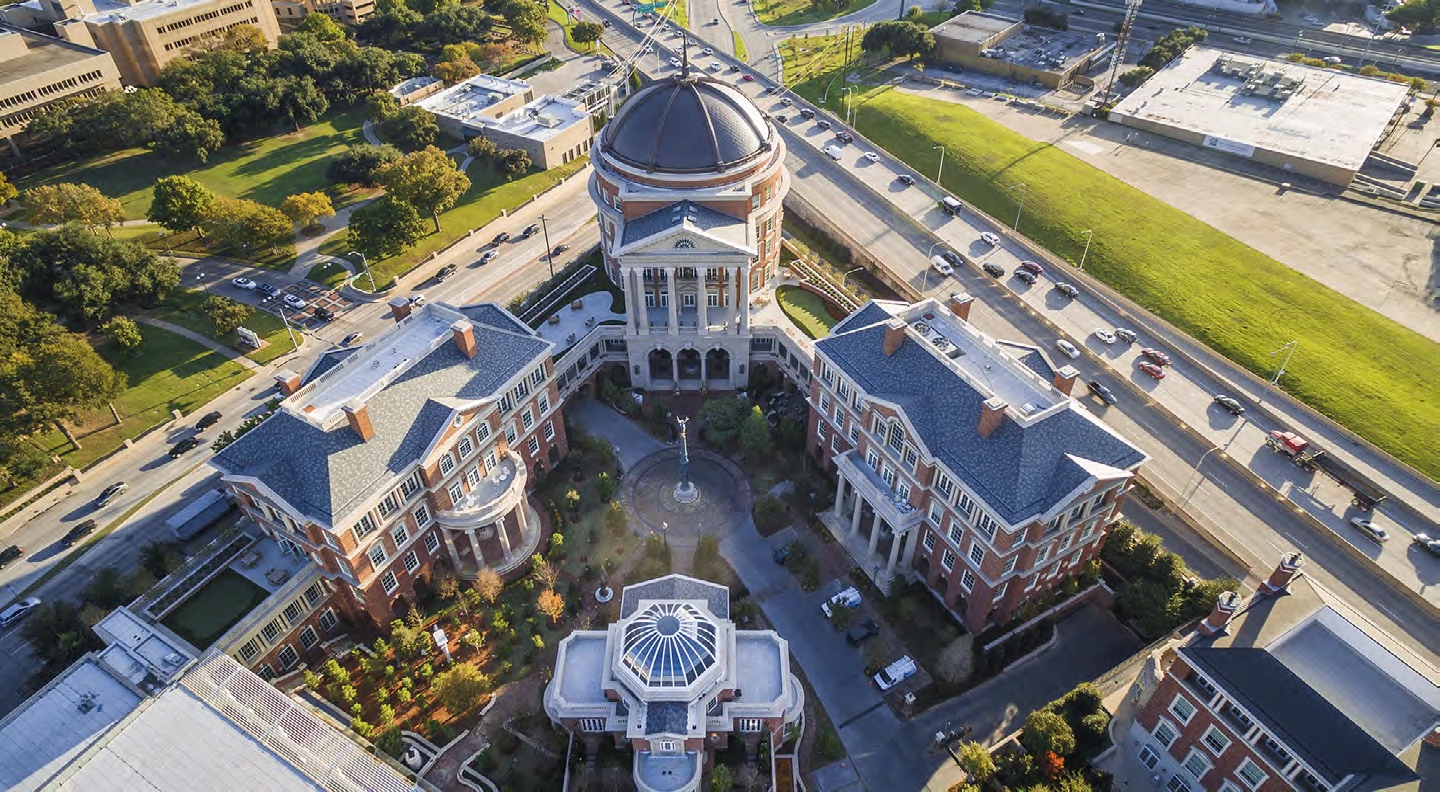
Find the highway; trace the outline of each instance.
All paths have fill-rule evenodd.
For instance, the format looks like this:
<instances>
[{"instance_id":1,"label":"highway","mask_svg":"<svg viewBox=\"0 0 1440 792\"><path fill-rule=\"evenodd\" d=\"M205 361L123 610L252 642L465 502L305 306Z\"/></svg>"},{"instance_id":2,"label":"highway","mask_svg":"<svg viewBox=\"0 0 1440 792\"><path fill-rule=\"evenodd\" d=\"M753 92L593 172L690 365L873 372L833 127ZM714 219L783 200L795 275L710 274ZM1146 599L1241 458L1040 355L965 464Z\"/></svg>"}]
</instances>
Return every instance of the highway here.
<instances>
[{"instance_id":1,"label":"highway","mask_svg":"<svg viewBox=\"0 0 1440 792\"><path fill-rule=\"evenodd\" d=\"M939 241L963 254L995 260L1012 273L1023 248L1007 238L996 251L978 243L978 230L991 228L984 219L965 214L955 219L937 209L932 185L907 188L894 178L911 170L883 154L878 164L862 159L863 141L847 148L837 163L816 148L831 143L831 134L793 118L784 129L792 174L792 192L818 208L896 276L918 290L939 297L963 287L979 298L971 319L988 333L1004 338L1033 341L1055 358L1056 325L1088 352L1075 363L1085 381L1099 377L1120 392L1121 406L1110 409L1091 396L1084 402L1152 457L1141 471L1167 498L1209 529L1263 577L1283 552L1297 549L1307 556L1307 572L1320 584L1344 597L1353 607L1435 663L1440 631L1432 607L1439 600L1440 562L1409 547L1403 534L1381 549L1367 543L1340 520L1349 497L1327 481L1301 480L1300 471L1260 444L1266 418L1235 420L1211 404L1211 394L1227 389L1212 380L1208 370L1179 360L1164 381L1158 383L1133 369L1137 346L1157 343L1174 352L1173 335L1153 329L1151 316L1138 316L1133 328L1141 334L1141 344L1108 346L1092 340L1093 328L1121 326L1121 318L1088 292L1075 301L1059 298L1044 281L1028 289L1015 280L996 281L972 267L962 267L954 280L943 280L927 268L928 254ZM779 96L760 96L768 80L745 81L738 75L723 77L756 99L764 112L794 114L802 102L786 107ZM606 42L622 56L633 50L637 34L616 23ZM1375 562L1423 597L1431 607L1423 606L1376 573ZM640 65L659 76L673 72L663 48ZM1280 499L1256 484L1251 475L1274 480L1291 499ZM1296 511L1304 505L1326 521L1328 537ZM1385 524L1397 506L1386 503L1379 520ZM1335 539L1347 540L1358 552L1347 551ZM1265 405L1279 409L1270 395Z\"/></svg>"}]
</instances>

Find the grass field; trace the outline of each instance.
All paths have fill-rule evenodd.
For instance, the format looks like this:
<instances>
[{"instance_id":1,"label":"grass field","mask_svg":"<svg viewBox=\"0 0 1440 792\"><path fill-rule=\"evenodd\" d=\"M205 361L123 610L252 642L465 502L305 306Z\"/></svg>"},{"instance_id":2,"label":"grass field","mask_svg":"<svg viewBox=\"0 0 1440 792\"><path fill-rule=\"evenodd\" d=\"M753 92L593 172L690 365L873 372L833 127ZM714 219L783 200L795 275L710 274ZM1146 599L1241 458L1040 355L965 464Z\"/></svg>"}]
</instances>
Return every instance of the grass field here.
<instances>
[{"instance_id":1,"label":"grass field","mask_svg":"<svg viewBox=\"0 0 1440 792\"><path fill-rule=\"evenodd\" d=\"M181 336L162 329L140 323L139 328L144 340L142 346L133 354L122 353L109 344L99 344L99 353L128 376L129 387L114 403L122 422L116 426L109 410L103 408L73 423L73 432L80 438L83 448L75 451L59 431L53 430L35 439L47 453L60 457L73 467L81 468L120 446L124 439L131 438L169 419L172 408L188 416L217 396L249 378L252 372L225 357Z\"/></svg>"},{"instance_id":2,"label":"grass field","mask_svg":"<svg viewBox=\"0 0 1440 792\"><path fill-rule=\"evenodd\" d=\"M855 12L872 5L875 0L855 0L821 4L811 0L753 0L754 9L761 24L775 26L789 26L824 21Z\"/></svg>"},{"instance_id":3,"label":"grass field","mask_svg":"<svg viewBox=\"0 0 1440 792\"><path fill-rule=\"evenodd\" d=\"M463 236L470 230L484 226L500 216L502 210L513 210L530 198L585 167L589 158L581 158L556 168L528 175L508 182L490 166L475 163L466 171L473 184L455 208L441 214L441 233L429 233L420 242L395 257L369 261L377 287L383 289L390 285L397 276L407 271L432 253L441 249ZM340 257L353 248L345 234L336 234L320 246L319 253ZM363 277L355 282L356 287L369 286Z\"/></svg>"},{"instance_id":4,"label":"grass field","mask_svg":"<svg viewBox=\"0 0 1440 792\"><path fill-rule=\"evenodd\" d=\"M964 106L925 99L871 86L859 101L856 126L869 138L925 173L935 168L937 145L946 147L945 188L995 217L1014 217L1019 193L1007 187L1026 183L1025 213L1020 231L1067 260L1078 261L1085 244L1084 230L1094 230L1086 271L1256 374L1269 379L1280 359L1272 353L1296 339L1299 347L1279 385L1300 399L1432 477L1440 477L1440 452L1432 439L1440 436L1440 384L1440 345L1310 279L1200 221L1047 144L1032 141ZM822 93L840 63L836 63L795 87L812 100ZM815 50L816 38L805 44Z\"/></svg>"},{"instance_id":5,"label":"grass field","mask_svg":"<svg viewBox=\"0 0 1440 792\"><path fill-rule=\"evenodd\" d=\"M246 198L276 208L289 194L326 190L337 208L366 197L368 193L332 186L325 174L329 156L352 144L363 143L362 111L331 115L300 131L224 148L213 156L208 164L198 167L188 161L163 159L153 153L135 148L50 168L17 184L20 189L55 182L83 182L122 202L126 219L142 219L150 206L154 181L168 175L187 175L224 197Z\"/></svg>"},{"instance_id":6,"label":"grass field","mask_svg":"<svg viewBox=\"0 0 1440 792\"><path fill-rule=\"evenodd\" d=\"M297 256L296 248L293 242L275 248L256 251L256 255L248 255L243 251L230 250L207 241L199 232L193 231L171 234L155 224L143 224L123 226L112 230L113 236L120 239L129 239L139 242L152 250L170 255L188 255L197 257L214 256L229 257L264 268L286 271L294 264Z\"/></svg>"},{"instance_id":7,"label":"grass field","mask_svg":"<svg viewBox=\"0 0 1440 792\"><path fill-rule=\"evenodd\" d=\"M738 33L732 31L734 56L741 61L748 61L748 51L743 40Z\"/></svg>"},{"instance_id":8,"label":"grass field","mask_svg":"<svg viewBox=\"0 0 1440 792\"><path fill-rule=\"evenodd\" d=\"M837 322L826 309L824 302L818 295L794 285L783 285L776 289L775 298L783 313L811 339L823 338Z\"/></svg>"},{"instance_id":9,"label":"grass field","mask_svg":"<svg viewBox=\"0 0 1440 792\"><path fill-rule=\"evenodd\" d=\"M198 591L161 621L164 625L202 651L208 648L222 635L268 596L267 591L232 569L224 569Z\"/></svg>"},{"instance_id":10,"label":"grass field","mask_svg":"<svg viewBox=\"0 0 1440 792\"><path fill-rule=\"evenodd\" d=\"M209 319L201 312L200 307L208 295L205 291L181 289L174 292L167 298L164 306L156 313L156 317L201 334L240 352L257 363L264 364L293 351L294 347L281 319L266 311L257 309L251 319L247 320L243 326L257 333L261 338L269 343L259 349L253 349L243 343L236 332L232 332L222 337L216 335Z\"/></svg>"},{"instance_id":11,"label":"grass field","mask_svg":"<svg viewBox=\"0 0 1440 792\"><path fill-rule=\"evenodd\" d=\"M332 261L313 266L306 275L307 279L313 282L322 284L337 291L349 276L349 271L342 265Z\"/></svg>"}]
</instances>

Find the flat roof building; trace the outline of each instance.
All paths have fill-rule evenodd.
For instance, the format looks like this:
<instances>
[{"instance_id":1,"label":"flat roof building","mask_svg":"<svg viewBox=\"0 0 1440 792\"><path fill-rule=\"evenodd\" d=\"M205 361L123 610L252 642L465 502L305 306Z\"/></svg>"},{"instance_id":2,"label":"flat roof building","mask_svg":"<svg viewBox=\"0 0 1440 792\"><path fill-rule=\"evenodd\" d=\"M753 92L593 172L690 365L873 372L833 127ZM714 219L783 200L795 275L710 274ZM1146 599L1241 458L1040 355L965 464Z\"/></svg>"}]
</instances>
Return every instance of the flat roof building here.
<instances>
[{"instance_id":1,"label":"flat roof building","mask_svg":"<svg viewBox=\"0 0 1440 792\"><path fill-rule=\"evenodd\" d=\"M1018 82L1034 82L1053 89L1061 88L1073 81L1078 73L1089 67L1104 50L1104 35L1060 31L1026 24L1018 20L984 12L966 11L931 29L936 41L936 58L945 63L1003 76Z\"/></svg>"},{"instance_id":2,"label":"flat roof building","mask_svg":"<svg viewBox=\"0 0 1440 792\"><path fill-rule=\"evenodd\" d=\"M1290 62L1235 55L1204 47L1192 47L1120 101L1109 113L1110 121L1244 158L1337 185L1349 185L1400 108L1409 90L1406 84Z\"/></svg>"},{"instance_id":3,"label":"flat roof building","mask_svg":"<svg viewBox=\"0 0 1440 792\"><path fill-rule=\"evenodd\" d=\"M375 12L376 0L271 0L275 15L279 24L286 29L293 28L311 13L321 13L341 24L353 27L358 25Z\"/></svg>"},{"instance_id":4,"label":"flat roof building","mask_svg":"<svg viewBox=\"0 0 1440 792\"><path fill-rule=\"evenodd\" d=\"M121 88L119 72L112 57L106 52L21 28L0 24L0 136L8 143L11 155L20 153L17 140L37 111L56 102L76 96L87 96Z\"/></svg>"},{"instance_id":5,"label":"flat roof building","mask_svg":"<svg viewBox=\"0 0 1440 792\"><path fill-rule=\"evenodd\" d=\"M483 136L491 140L502 149L520 149L526 151L533 163L544 169L555 167L589 153L592 132L589 112L584 104L573 99L551 96L534 97L534 90L527 83L484 75L478 75L414 103L432 114L442 131L465 140Z\"/></svg>"}]
</instances>

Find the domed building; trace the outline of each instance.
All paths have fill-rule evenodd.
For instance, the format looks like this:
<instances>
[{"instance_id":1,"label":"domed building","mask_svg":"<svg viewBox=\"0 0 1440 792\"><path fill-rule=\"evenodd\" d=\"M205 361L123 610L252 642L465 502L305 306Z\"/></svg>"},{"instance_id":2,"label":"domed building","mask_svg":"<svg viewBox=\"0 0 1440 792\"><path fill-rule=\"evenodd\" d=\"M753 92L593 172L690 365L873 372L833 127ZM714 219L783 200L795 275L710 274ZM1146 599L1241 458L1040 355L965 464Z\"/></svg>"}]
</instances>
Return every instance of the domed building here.
<instances>
[{"instance_id":1,"label":"domed building","mask_svg":"<svg viewBox=\"0 0 1440 792\"><path fill-rule=\"evenodd\" d=\"M754 104L734 87L703 76L682 74L653 83L634 94L604 128L592 156L594 171L589 187L598 212L604 263L610 278L624 290L627 304L626 339L632 385L654 391L744 388L749 371L750 331L748 309L751 295L768 286L779 262L783 200L789 188L789 175L784 165L785 147L776 129Z\"/></svg>"}]
</instances>

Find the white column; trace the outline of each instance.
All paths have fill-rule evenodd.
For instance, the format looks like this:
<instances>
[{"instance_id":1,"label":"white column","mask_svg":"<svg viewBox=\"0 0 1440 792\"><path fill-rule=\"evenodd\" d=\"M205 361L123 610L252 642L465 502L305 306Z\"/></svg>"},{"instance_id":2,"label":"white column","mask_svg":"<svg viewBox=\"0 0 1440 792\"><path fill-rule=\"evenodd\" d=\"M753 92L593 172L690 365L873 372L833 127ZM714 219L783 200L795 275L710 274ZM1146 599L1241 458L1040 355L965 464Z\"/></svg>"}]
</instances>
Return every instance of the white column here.
<instances>
[{"instance_id":1,"label":"white column","mask_svg":"<svg viewBox=\"0 0 1440 792\"><path fill-rule=\"evenodd\" d=\"M903 552L903 556L907 562L907 569L911 563L911 560L915 557L916 545L922 532L926 530L923 523L914 526L906 538L906 544Z\"/></svg>"},{"instance_id":2,"label":"white column","mask_svg":"<svg viewBox=\"0 0 1440 792\"><path fill-rule=\"evenodd\" d=\"M678 352L673 354L672 355L672 381L677 384L679 379L678 374ZM672 311L672 318L673 316L673 309Z\"/></svg>"},{"instance_id":3,"label":"white column","mask_svg":"<svg viewBox=\"0 0 1440 792\"><path fill-rule=\"evenodd\" d=\"M837 518L842 514L846 480L842 474L837 481L837 488L836 499L834 508L834 512Z\"/></svg>"},{"instance_id":4,"label":"white column","mask_svg":"<svg viewBox=\"0 0 1440 792\"><path fill-rule=\"evenodd\" d=\"M458 570L460 562L458 551L451 533L448 529L441 527L436 529L440 532L447 547L453 566Z\"/></svg>"},{"instance_id":5,"label":"white column","mask_svg":"<svg viewBox=\"0 0 1440 792\"><path fill-rule=\"evenodd\" d=\"M893 576L894 570L898 559L899 553L904 537L896 535L892 539L892 545L889 554L886 570L888 575Z\"/></svg>"},{"instance_id":6,"label":"white column","mask_svg":"<svg viewBox=\"0 0 1440 792\"><path fill-rule=\"evenodd\" d=\"M708 326L708 296L706 280L707 269L703 267L696 267L698 288L697 301L698 330L703 336Z\"/></svg>"},{"instance_id":7,"label":"white column","mask_svg":"<svg viewBox=\"0 0 1440 792\"><path fill-rule=\"evenodd\" d=\"M855 501L852 513L850 535L854 536L858 535L863 509L864 499L857 490L855 494Z\"/></svg>"},{"instance_id":8,"label":"white column","mask_svg":"<svg viewBox=\"0 0 1440 792\"><path fill-rule=\"evenodd\" d=\"M485 564L482 552L475 533L474 529L467 529L466 533L473 552L477 568L482 568Z\"/></svg>"},{"instance_id":9,"label":"white column","mask_svg":"<svg viewBox=\"0 0 1440 792\"><path fill-rule=\"evenodd\" d=\"M749 322L748 307L750 295L750 274L748 268L739 286L740 294L740 303L738 307L740 311L740 332L745 333L749 331Z\"/></svg>"},{"instance_id":10,"label":"white column","mask_svg":"<svg viewBox=\"0 0 1440 792\"><path fill-rule=\"evenodd\" d=\"M882 518L877 508L874 514L872 525L872 531L869 540L868 551L869 555L874 555L878 546L879 532L881 530Z\"/></svg>"},{"instance_id":11,"label":"white column","mask_svg":"<svg viewBox=\"0 0 1440 792\"><path fill-rule=\"evenodd\" d=\"M732 311L733 319L730 330L732 334L738 335L740 331L740 316L739 285L742 272L742 267L737 267L728 268L730 279L729 287L730 295L730 306Z\"/></svg>"},{"instance_id":12,"label":"white column","mask_svg":"<svg viewBox=\"0 0 1440 792\"><path fill-rule=\"evenodd\" d=\"M522 538L526 538L530 535L531 525L528 516L528 502L522 498L517 514L521 531Z\"/></svg>"},{"instance_id":13,"label":"white column","mask_svg":"<svg viewBox=\"0 0 1440 792\"><path fill-rule=\"evenodd\" d=\"M678 334L678 323L677 319L678 303L678 296L675 282L676 272L674 267L664 269L666 277L666 285L668 297L668 315L669 323L668 334L673 335Z\"/></svg>"},{"instance_id":14,"label":"white column","mask_svg":"<svg viewBox=\"0 0 1440 792\"><path fill-rule=\"evenodd\" d=\"M638 332L642 335L648 335L650 331L650 319L645 298L645 289L643 273L643 269L638 268L632 271L635 284L635 297L638 316Z\"/></svg>"},{"instance_id":15,"label":"white column","mask_svg":"<svg viewBox=\"0 0 1440 792\"><path fill-rule=\"evenodd\" d=\"M635 270L624 272L624 289L626 296L629 315L627 323L627 332L638 335L643 317L643 292L636 288Z\"/></svg>"},{"instance_id":16,"label":"white column","mask_svg":"<svg viewBox=\"0 0 1440 792\"><path fill-rule=\"evenodd\" d=\"M700 357L701 363L701 379L702 387L704 387L708 377L708 363L706 354L703 350Z\"/></svg>"},{"instance_id":17,"label":"white column","mask_svg":"<svg viewBox=\"0 0 1440 792\"><path fill-rule=\"evenodd\" d=\"M504 518L495 523L494 527L497 532L504 554L507 560L511 557L511 546L506 529Z\"/></svg>"}]
</instances>

